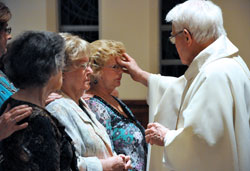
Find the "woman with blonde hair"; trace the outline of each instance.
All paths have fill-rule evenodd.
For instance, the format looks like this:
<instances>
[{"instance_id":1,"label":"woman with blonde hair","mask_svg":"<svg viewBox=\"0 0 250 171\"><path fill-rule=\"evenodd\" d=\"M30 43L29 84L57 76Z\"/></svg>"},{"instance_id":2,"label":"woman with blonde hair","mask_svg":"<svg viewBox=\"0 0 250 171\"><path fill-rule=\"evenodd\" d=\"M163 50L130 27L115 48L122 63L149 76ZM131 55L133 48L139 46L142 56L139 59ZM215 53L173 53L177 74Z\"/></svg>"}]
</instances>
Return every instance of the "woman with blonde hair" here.
<instances>
[{"instance_id":1,"label":"woman with blonde hair","mask_svg":"<svg viewBox=\"0 0 250 171\"><path fill-rule=\"evenodd\" d=\"M91 55L91 59L93 64L93 68L94 72L91 81L91 87L87 93L84 98L88 99L87 102L92 111L96 114L97 119L105 126L111 140L112 140L116 153L121 153L130 156L132 163L132 170L135 171L135 170L142 171L146 169L147 145L145 139L144 128L140 123L135 117L131 111L121 100L114 96L112 94L116 88L120 86L123 70L121 66L116 62L116 58L121 58L123 53L125 53L125 48L122 42L111 40L98 40L90 43Z\"/></svg>"}]
</instances>

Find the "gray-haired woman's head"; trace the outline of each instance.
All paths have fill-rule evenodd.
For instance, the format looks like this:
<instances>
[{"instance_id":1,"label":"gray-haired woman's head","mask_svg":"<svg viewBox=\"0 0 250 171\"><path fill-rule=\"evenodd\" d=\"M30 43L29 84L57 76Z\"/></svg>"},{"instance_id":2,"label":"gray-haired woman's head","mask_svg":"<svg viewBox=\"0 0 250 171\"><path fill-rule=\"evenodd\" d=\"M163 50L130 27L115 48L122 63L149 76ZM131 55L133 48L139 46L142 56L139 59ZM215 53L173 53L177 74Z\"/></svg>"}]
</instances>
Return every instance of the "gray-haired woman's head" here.
<instances>
[{"instance_id":1,"label":"gray-haired woman's head","mask_svg":"<svg viewBox=\"0 0 250 171\"><path fill-rule=\"evenodd\" d=\"M39 87L43 86L47 83L51 76L56 74L61 71L64 65L64 42L63 38L56 33L50 32L31 31L27 31L22 34L9 44L8 48L8 52L4 58L4 66L6 74L16 87L21 88L34 87L38 86Z\"/></svg>"},{"instance_id":2,"label":"gray-haired woman's head","mask_svg":"<svg viewBox=\"0 0 250 171\"><path fill-rule=\"evenodd\" d=\"M60 36L64 39L65 43L65 64L64 71L69 71L73 69L77 68L77 64L78 60L83 58L84 57L89 57L90 53L89 42L86 41L79 37L80 36L69 34L71 33L59 33Z\"/></svg>"}]
</instances>

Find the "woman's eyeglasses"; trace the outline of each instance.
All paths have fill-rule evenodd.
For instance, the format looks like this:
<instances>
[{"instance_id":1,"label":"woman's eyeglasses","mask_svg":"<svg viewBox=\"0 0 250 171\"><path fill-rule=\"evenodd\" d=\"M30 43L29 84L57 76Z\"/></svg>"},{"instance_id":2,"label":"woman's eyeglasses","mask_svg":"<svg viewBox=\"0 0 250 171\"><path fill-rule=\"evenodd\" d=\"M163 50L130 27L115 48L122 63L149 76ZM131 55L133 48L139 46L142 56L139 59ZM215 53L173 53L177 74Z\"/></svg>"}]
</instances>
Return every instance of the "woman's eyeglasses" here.
<instances>
[{"instance_id":1,"label":"woman's eyeglasses","mask_svg":"<svg viewBox=\"0 0 250 171\"><path fill-rule=\"evenodd\" d=\"M175 44L175 37L180 34L183 33L183 30L175 34L170 36L169 39L172 44Z\"/></svg>"},{"instance_id":2,"label":"woman's eyeglasses","mask_svg":"<svg viewBox=\"0 0 250 171\"><path fill-rule=\"evenodd\" d=\"M110 68L116 71L120 70L121 68L121 71L123 67L117 64L109 66L103 66L106 68Z\"/></svg>"},{"instance_id":3,"label":"woman's eyeglasses","mask_svg":"<svg viewBox=\"0 0 250 171\"><path fill-rule=\"evenodd\" d=\"M4 30L7 34L11 34L12 28L10 27L6 27Z\"/></svg>"},{"instance_id":4,"label":"woman's eyeglasses","mask_svg":"<svg viewBox=\"0 0 250 171\"><path fill-rule=\"evenodd\" d=\"M117 71L121 69L122 71L123 67L118 64L111 65L107 66L101 66L92 61L91 63L90 61L85 63L84 63L80 65L82 68L86 69L87 67L96 68L109 68L115 70L113 71Z\"/></svg>"},{"instance_id":5,"label":"woman's eyeglasses","mask_svg":"<svg viewBox=\"0 0 250 171\"><path fill-rule=\"evenodd\" d=\"M87 62L80 64L79 67L82 67L84 70L87 69L87 68L92 66L92 63L90 62Z\"/></svg>"}]
</instances>

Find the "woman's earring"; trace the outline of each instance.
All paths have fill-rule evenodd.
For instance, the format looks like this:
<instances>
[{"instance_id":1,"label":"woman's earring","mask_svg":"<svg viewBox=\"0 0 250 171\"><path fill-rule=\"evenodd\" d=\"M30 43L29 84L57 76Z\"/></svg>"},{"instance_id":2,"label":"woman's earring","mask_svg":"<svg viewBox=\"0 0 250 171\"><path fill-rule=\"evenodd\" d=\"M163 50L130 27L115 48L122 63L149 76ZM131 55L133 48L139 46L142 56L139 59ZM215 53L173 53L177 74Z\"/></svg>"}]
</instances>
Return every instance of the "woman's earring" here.
<instances>
[{"instance_id":1,"label":"woman's earring","mask_svg":"<svg viewBox=\"0 0 250 171\"><path fill-rule=\"evenodd\" d=\"M97 84L98 82L96 78L94 81L94 84Z\"/></svg>"}]
</instances>

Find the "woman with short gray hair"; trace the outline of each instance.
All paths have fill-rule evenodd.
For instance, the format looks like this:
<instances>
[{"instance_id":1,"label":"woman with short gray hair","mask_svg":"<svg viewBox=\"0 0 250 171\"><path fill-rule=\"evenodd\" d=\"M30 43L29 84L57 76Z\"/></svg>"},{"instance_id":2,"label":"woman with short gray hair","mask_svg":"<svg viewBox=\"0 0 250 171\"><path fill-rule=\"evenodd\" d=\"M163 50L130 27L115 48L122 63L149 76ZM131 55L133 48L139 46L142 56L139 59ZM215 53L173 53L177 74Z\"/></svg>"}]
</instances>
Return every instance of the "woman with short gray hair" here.
<instances>
[{"instance_id":1,"label":"woman with short gray hair","mask_svg":"<svg viewBox=\"0 0 250 171\"><path fill-rule=\"evenodd\" d=\"M8 77L19 90L19 91L10 97L3 105L1 109L1 113L3 112L9 103L12 108L18 105L26 104L33 108L31 116L24 120L24 122L28 122L29 126L22 131L16 132L9 137L3 140L1 149L3 154L3 160L0 166L5 170L39 170L43 171L48 170L53 170L57 171L61 170L68 171L77 170L73 147L69 136L64 132L64 128L48 111L44 109L45 105L45 101L50 93L61 88L62 82L62 69L64 65L64 41L58 34L50 32L37 32L29 31L24 33L11 43L4 60L6 74Z\"/></svg>"}]
</instances>

